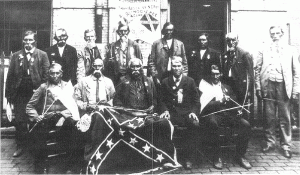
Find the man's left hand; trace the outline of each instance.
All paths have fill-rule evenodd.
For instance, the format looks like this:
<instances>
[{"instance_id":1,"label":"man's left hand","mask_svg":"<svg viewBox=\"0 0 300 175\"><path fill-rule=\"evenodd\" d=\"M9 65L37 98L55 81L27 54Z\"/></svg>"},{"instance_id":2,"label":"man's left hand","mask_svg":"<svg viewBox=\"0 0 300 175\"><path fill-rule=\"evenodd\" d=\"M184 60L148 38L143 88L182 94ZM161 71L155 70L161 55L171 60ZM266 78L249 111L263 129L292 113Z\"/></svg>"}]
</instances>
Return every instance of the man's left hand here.
<instances>
[{"instance_id":1,"label":"man's left hand","mask_svg":"<svg viewBox=\"0 0 300 175\"><path fill-rule=\"evenodd\" d=\"M153 112L154 106L152 104L147 110L146 108L146 113L152 114Z\"/></svg>"},{"instance_id":2,"label":"man's left hand","mask_svg":"<svg viewBox=\"0 0 300 175\"><path fill-rule=\"evenodd\" d=\"M197 121L199 121L197 115L194 113L190 113L189 116L189 118L191 118Z\"/></svg>"}]
</instances>

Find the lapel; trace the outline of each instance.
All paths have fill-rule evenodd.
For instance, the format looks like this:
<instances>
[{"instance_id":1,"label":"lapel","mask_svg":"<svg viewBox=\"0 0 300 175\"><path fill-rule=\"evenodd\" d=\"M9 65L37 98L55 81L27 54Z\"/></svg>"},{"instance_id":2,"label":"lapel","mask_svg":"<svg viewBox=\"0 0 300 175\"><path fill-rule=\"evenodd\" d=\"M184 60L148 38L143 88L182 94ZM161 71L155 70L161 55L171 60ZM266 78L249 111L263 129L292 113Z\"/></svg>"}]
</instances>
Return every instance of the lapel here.
<instances>
[{"instance_id":1,"label":"lapel","mask_svg":"<svg viewBox=\"0 0 300 175\"><path fill-rule=\"evenodd\" d=\"M173 45L172 55L175 55L176 51L177 51L179 46L178 47L178 43L176 39L174 37L173 40L172 46Z\"/></svg>"},{"instance_id":2,"label":"lapel","mask_svg":"<svg viewBox=\"0 0 300 175\"><path fill-rule=\"evenodd\" d=\"M85 54L84 58L90 60L91 60L91 55L88 47L86 47L84 48Z\"/></svg>"},{"instance_id":3,"label":"lapel","mask_svg":"<svg viewBox=\"0 0 300 175\"><path fill-rule=\"evenodd\" d=\"M38 61L38 53L37 48L35 48L31 57L31 61L30 59L29 64L30 67L33 66L37 65Z\"/></svg>"},{"instance_id":4,"label":"lapel","mask_svg":"<svg viewBox=\"0 0 300 175\"><path fill-rule=\"evenodd\" d=\"M162 38L161 40L162 42L162 49L164 49L167 53L169 50L166 40Z\"/></svg>"},{"instance_id":5,"label":"lapel","mask_svg":"<svg viewBox=\"0 0 300 175\"><path fill-rule=\"evenodd\" d=\"M183 87L186 83L187 81L187 77L183 75L182 74L182 78L177 88L175 89L183 89Z\"/></svg>"}]
</instances>

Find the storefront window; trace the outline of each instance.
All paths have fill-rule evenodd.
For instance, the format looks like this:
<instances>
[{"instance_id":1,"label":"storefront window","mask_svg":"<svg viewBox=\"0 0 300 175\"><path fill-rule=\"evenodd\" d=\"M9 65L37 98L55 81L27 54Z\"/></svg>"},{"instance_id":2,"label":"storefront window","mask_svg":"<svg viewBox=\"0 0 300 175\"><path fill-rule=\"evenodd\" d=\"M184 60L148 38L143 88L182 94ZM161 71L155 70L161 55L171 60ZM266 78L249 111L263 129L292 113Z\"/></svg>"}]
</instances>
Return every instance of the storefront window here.
<instances>
[{"instance_id":1,"label":"storefront window","mask_svg":"<svg viewBox=\"0 0 300 175\"><path fill-rule=\"evenodd\" d=\"M41 0L37 1L23 0L18 1L14 0L15 1L0 1L0 34L1 54L4 50L4 53L7 57L12 52L16 52L22 48L22 35L25 30L32 30L37 32L37 36L38 40L37 43L37 47L42 50L50 46L50 40L51 18L51 0Z\"/></svg>"}]
</instances>

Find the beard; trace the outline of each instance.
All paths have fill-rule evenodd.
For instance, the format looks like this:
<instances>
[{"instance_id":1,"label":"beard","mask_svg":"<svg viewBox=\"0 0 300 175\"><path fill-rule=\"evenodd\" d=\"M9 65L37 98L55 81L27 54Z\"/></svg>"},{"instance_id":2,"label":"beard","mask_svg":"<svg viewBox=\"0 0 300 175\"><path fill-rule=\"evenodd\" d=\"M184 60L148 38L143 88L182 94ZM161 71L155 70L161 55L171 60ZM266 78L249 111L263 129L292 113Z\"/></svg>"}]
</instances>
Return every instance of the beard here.
<instances>
[{"instance_id":1,"label":"beard","mask_svg":"<svg viewBox=\"0 0 300 175\"><path fill-rule=\"evenodd\" d=\"M97 79L101 77L101 71L99 70L95 70L93 74L95 78L96 76Z\"/></svg>"},{"instance_id":2,"label":"beard","mask_svg":"<svg viewBox=\"0 0 300 175\"><path fill-rule=\"evenodd\" d=\"M57 40L57 44L59 47L63 47L66 43L66 40L59 40L58 42Z\"/></svg>"},{"instance_id":3,"label":"beard","mask_svg":"<svg viewBox=\"0 0 300 175\"><path fill-rule=\"evenodd\" d=\"M126 34L121 36L120 37L121 41L124 42L128 40L128 36Z\"/></svg>"},{"instance_id":4,"label":"beard","mask_svg":"<svg viewBox=\"0 0 300 175\"><path fill-rule=\"evenodd\" d=\"M94 48L96 46L95 42L91 41L87 41L87 45L86 46L90 49Z\"/></svg>"},{"instance_id":5,"label":"beard","mask_svg":"<svg viewBox=\"0 0 300 175\"><path fill-rule=\"evenodd\" d=\"M139 70L131 70L131 74L132 78L136 79L140 77L141 77L141 76L143 72L142 71L144 70L141 69Z\"/></svg>"}]
</instances>

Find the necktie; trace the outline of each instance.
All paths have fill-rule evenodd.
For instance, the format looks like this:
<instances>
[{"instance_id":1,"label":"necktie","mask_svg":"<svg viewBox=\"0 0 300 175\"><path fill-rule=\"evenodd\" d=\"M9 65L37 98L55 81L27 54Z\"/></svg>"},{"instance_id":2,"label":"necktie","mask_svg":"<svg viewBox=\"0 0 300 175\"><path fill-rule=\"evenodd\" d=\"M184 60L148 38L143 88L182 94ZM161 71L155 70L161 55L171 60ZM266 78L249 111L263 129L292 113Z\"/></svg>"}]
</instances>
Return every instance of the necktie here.
<instances>
[{"instance_id":1,"label":"necktie","mask_svg":"<svg viewBox=\"0 0 300 175\"><path fill-rule=\"evenodd\" d=\"M96 83L96 102L98 103L100 101L99 96L99 78L97 78Z\"/></svg>"},{"instance_id":2,"label":"necktie","mask_svg":"<svg viewBox=\"0 0 300 175\"><path fill-rule=\"evenodd\" d=\"M94 58L94 49L92 49L94 48L90 49L91 57Z\"/></svg>"},{"instance_id":3,"label":"necktie","mask_svg":"<svg viewBox=\"0 0 300 175\"><path fill-rule=\"evenodd\" d=\"M175 82L176 86L179 86L179 83L180 79L178 78L176 78Z\"/></svg>"}]
</instances>

